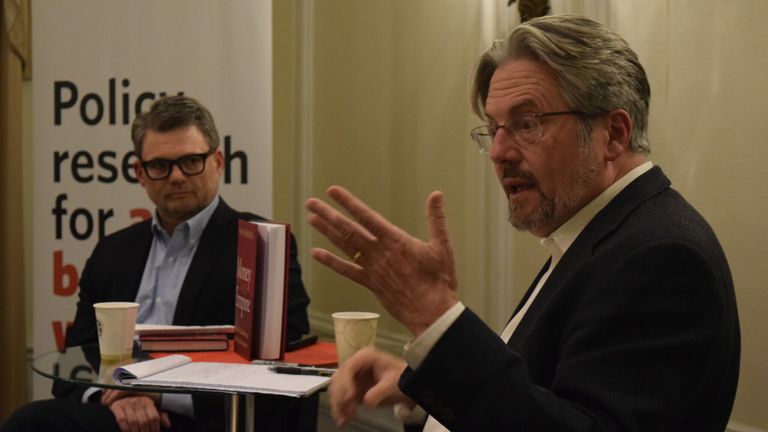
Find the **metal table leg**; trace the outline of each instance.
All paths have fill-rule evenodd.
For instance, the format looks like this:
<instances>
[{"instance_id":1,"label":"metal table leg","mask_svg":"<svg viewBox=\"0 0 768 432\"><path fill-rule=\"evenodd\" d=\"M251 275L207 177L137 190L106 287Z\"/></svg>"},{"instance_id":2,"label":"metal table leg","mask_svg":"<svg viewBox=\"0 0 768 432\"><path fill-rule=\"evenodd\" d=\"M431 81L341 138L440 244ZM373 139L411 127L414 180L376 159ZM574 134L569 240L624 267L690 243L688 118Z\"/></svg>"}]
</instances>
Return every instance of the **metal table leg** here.
<instances>
[{"instance_id":1,"label":"metal table leg","mask_svg":"<svg viewBox=\"0 0 768 432\"><path fill-rule=\"evenodd\" d=\"M247 432L254 432L255 426L255 395L250 393L245 395L245 425L244 430Z\"/></svg>"},{"instance_id":2,"label":"metal table leg","mask_svg":"<svg viewBox=\"0 0 768 432\"><path fill-rule=\"evenodd\" d=\"M239 401L240 399L239 394L235 394L237 393L231 395L230 401L229 432L239 432L239 424L238 420L239 412Z\"/></svg>"}]
</instances>

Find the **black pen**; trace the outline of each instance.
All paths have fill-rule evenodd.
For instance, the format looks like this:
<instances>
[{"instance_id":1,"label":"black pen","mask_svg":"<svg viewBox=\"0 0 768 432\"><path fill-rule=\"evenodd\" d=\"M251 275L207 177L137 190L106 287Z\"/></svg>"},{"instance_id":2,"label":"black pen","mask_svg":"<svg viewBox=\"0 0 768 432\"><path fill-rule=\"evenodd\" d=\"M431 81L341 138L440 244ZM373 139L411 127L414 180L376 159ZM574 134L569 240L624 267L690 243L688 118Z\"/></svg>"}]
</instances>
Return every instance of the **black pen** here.
<instances>
[{"instance_id":1,"label":"black pen","mask_svg":"<svg viewBox=\"0 0 768 432\"><path fill-rule=\"evenodd\" d=\"M273 372L280 374L307 375L328 377L332 376L336 369L314 368L308 367L306 368L290 366L272 366L267 369Z\"/></svg>"}]
</instances>

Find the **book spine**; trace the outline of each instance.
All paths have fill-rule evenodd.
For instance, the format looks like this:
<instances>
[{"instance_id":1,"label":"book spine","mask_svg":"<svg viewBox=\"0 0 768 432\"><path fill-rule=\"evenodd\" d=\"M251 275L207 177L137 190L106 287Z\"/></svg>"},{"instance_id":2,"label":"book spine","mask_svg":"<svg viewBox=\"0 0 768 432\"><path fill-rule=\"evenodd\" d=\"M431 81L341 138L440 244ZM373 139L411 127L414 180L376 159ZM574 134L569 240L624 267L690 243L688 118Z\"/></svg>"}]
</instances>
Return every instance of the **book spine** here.
<instances>
[{"instance_id":1,"label":"book spine","mask_svg":"<svg viewBox=\"0 0 768 432\"><path fill-rule=\"evenodd\" d=\"M255 336L254 322L257 317L256 311L259 310L255 304L255 287L257 276L257 254L258 232L255 226L248 221L240 220L238 224L238 240L237 247L235 316L234 351L249 360L256 358L255 350L258 346Z\"/></svg>"},{"instance_id":2,"label":"book spine","mask_svg":"<svg viewBox=\"0 0 768 432\"><path fill-rule=\"evenodd\" d=\"M285 255L283 297L282 323L280 339L280 354L279 359L283 360L285 356L287 324L287 312L290 271L290 258L292 253L291 248L291 228L290 224L285 224Z\"/></svg>"}]
</instances>

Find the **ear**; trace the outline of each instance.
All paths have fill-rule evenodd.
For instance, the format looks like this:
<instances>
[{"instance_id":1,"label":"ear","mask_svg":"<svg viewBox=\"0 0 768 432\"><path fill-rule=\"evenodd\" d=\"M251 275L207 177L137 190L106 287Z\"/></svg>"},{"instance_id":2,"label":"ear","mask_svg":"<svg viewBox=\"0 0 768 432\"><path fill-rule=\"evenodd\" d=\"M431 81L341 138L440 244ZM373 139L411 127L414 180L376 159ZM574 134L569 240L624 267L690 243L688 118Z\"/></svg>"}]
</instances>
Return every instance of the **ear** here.
<instances>
[{"instance_id":1,"label":"ear","mask_svg":"<svg viewBox=\"0 0 768 432\"><path fill-rule=\"evenodd\" d=\"M141 166L140 162L138 159L134 161L133 169L134 168L135 175L137 179L142 186L143 187L145 187L146 178L144 176L143 170Z\"/></svg>"},{"instance_id":2,"label":"ear","mask_svg":"<svg viewBox=\"0 0 768 432\"><path fill-rule=\"evenodd\" d=\"M609 112L606 119L607 124L608 140L605 149L605 156L607 160L613 161L623 154L631 152L630 143L631 134L633 127L631 118L628 112L623 109L616 109Z\"/></svg>"},{"instance_id":3,"label":"ear","mask_svg":"<svg viewBox=\"0 0 768 432\"><path fill-rule=\"evenodd\" d=\"M217 168L217 173L218 171L219 176L222 176L224 172L224 166L223 155L220 149L220 148L216 150L212 156L214 162Z\"/></svg>"}]
</instances>

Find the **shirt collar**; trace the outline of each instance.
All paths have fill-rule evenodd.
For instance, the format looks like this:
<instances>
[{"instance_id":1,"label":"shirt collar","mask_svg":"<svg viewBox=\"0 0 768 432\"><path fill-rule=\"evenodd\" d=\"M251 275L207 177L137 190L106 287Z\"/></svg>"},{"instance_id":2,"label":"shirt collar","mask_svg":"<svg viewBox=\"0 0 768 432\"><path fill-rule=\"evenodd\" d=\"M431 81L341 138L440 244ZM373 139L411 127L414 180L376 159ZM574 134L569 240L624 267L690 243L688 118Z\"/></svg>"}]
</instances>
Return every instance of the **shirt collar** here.
<instances>
[{"instance_id":1,"label":"shirt collar","mask_svg":"<svg viewBox=\"0 0 768 432\"><path fill-rule=\"evenodd\" d=\"M176 227L174 232L179 231L184 234L190 244L195 244L200 238L204 229L207 225L220 200L219 196L216 196L206 207L191 218ZM152 221L152 230L155 236L162 240L166 240L168 236L159 223L159 218L155 210Z\"/></svg>"},{"instance_id":2,"label":"shirt collar","mask_svg":"<svg viewBox=\"0 0 768 432\"><path fill-rule=\"evenodd\" d=\"M653 167L652 162L648 161L633 169L611 185L593 200L576 213L572 218L567 221L556 230L548 238L543 238L539 241L552 255L553 264L559 260L587 225L594 217L601 210L626 187L633 181Z\"/></svg>"}]
</instances>

